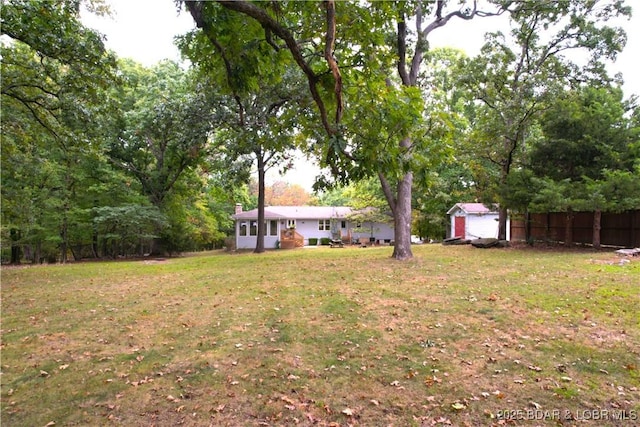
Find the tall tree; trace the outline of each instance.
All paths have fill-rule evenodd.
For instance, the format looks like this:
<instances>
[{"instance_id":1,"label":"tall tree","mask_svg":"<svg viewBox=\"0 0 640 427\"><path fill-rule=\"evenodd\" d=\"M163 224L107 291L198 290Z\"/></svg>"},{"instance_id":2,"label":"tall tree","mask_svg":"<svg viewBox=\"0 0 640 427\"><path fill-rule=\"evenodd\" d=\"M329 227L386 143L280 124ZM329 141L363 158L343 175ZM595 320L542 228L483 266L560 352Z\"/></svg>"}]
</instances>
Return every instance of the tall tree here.
<instances>
[{"instance_id":1,"label":"tall tree","mask_svg":"<svg viewBox=\"0 0 640 427\"><path fill-rule=\"evenodd\" d=\"M276 51L289 51L288 61L296 64L304 74L316 108L317 121L321 124L324 135L317 131L312 149L320 157L322 165L330 167L334 178L343 181L373 175L378 176L395 220L394 259L412 258L410 243L411 197L414 169L423 163L415 155L423 141L432 144L438 137L422 138L431 128L423 120L423 106L417 86L429 34L455 18L467 19L488 14L477 9L474 1L470 7L448 8L448 2L337 2L329 0L322 2L291 2L287 3L236 1L186 1L185 6L201 29L223 24L230 15L220 10L231 11L258 22L262 30L256 39L264 41ZM240 27L236 27L232 37L239 35ZM494 13L500 13L502 7L493 7Z\"/></svg>"},{"instance_id":2,"label":"tall tree","mask_svg":"<svg viewBox=\"0 0 640 427\"><path fill-rule=\"evenodd\" d=\"M195 31L182 38L181 49L198 66L201 73L216 81L225 95L223 109L225 113L222 125L226 130L218 134L224 141L227 155L230 160L247 157L255 163L258 176L258 224L255 253L264 253L265 222L264 217L266 172L271 168L282 164L294 149L297 119L305 91L299 86L302 81L299 70L293 67L270 66L282 62L284 51L273 50L268 40L261 40L263 28L256 22L236 14L230 14L224 9L214 4L202 5L187 2L187 8L200 19L196 22L203 31Z\"/></svg>"},{"instance_id":3,"label":"tall tree","mask_svg":"<svg viewBox=\"0 0 640 427\"><path fill-rule=\"evenodd\" d=\"M87 156L97 155L101 148L100 142L105 133L106 111L108 104L104 102L106 88L113 82L114 58L106 53L100 35L82 25L79 19L79 1L44 2L24 0L3 2L1 33L5 38L2 43L2 70L3 136L30 155L22 159L36 162L45 156L52 167L47 169L52 175L46 185L56 183L54 187L58 203L54 208L58 231L57 236L49 238L58 242L62 261L66 260L69 244L69 227L74 206L74 196L81 187L83 179L79 166ZM4 178L12 179L20 176L23 165L16 165L15 151L8 150L9 157L2 157ZM27 186L37 181L41 174L21 175L25 178L35 178ZM99 7L102 2L94 1L88 5ZM12 235L21 234L17 229ZM9 212L3 209L3 216Z\"/></svg>"},{"instance_id":4,"label":"tall tree","mask_svg":"<svg viewBox=\"0 0 640 427\"><path fill-rule=\"evenodd\" d=\"M114 165L134 178L139 184L142 192L154 206L167 215L168 225L161 234L163 242L159 250L178 251L192 248L189 243L197 241L197 231L186 219L202 217L196 208L199 204L196 194L204 188L205 182L196 171L213 149L213 127L217 121L216 91L210 89L207 82L199 80L172 61L162 61L149 69L129 60L121 62L122 85L116 88L113 95L121 107L117 129L110 141L108 153ZM204 219L199 223L206 224Z\"/></svg>"},{"instance_id":5,"label":"tall tree","mask_svg":"<svg viewBox=\"0 0 640 427\"><path fill-rule=\"evenodd\" d=\"M562 95L545 113L542 119L543 138L539 139L531 148L529 165L532 173L543 179L547 188L570 188L568 199L557 206L547 202L551 210L568 211L594 211L593 246L600 247L600 220L602 212L617 212L640 207L640 183L637 178L638 158L635 152L639 130L633 120L638 110L635 100L624 101L621 88L585 86Z\"/></svg>"},{"instance_id":6,"label":"tall tree","mask_svg":"<svg viewBox=\"0 0 640 427\"><path fill-rule=\"evenodd\" d=\"M431 49L425 56L425 67L423 67L420 85L427 108L434 117L438 117L447 130L440 130L441 138L437 146L439 156L443 161L426 168L420 168L415 172L413 199L414 208L412 233L424 237L440 239L445 237L448 227L448 218L445 214L453 204L462 201L476 201L478 188L471 172L471 165L477 160L474 155L470 155L461 142L467 138L475 111L475 104L466 100L464 90L459 86L457 81L466 71L464 63L467 58L462 51L449 48Z\"/></svg>"},{"instance_id":7,"label":"tall tree","mask_svg":"<svg viewBox=\"0 0 640 427\"><path fill-rule=\"evenodd\" d=\"M124 60L121 66L124 83L118 97L122 106L123 116L117 138L111 139L110 154L115 163L138 180L143 190L154 205L161 206L164 200L185 171L199 164L208 150L208 139L213 121L213 113L206 95L208 91L191 83L187 72L181 69L179 65L170 61L163 61L148 69L129 60Z\"/></svg>"},{"instance_id":8,"label":"tall tree","mask_svg":"<svg viewBox=\"0 0 640 427\"><path fill-rule=\"evenodd\" d=\"M632 122L628 114L638 107L631 101L624 101L621 88L585 86L561 94L542 116L541 125L543 136L530 148L529 163L531 168L537 176L546 176L558 181L564 179L579 180L585 177L596 179L602 178L606 170L632 170L636 159L632 152L632 144L636 137Z\"/></svg>"},{"instance_id":9,"label":"tall tree","mask_svg":"<svg viewBox=\"0 0 640 427\"><path fill-rule=\"evenodd\" d=\"M500 33L491 34L480 55L469 62L467 85L484 107L478 119L472 141L478 148L478 153L494 164L497 169L497 186L504 186L514 166L521 158L531 126L543 110L564 87L589 80L608 81L602 61L615 58L616 54L622 50L626 40L624 30L606 25L608 21L617 16L629 16L630 8L619 1L576 0L563 2L545 1L534 2L514 2L510 9L512 28L509 38ZM501 202L499 212L499 238L504 239L506 235L507 204ZM585 52L591 57L586 66L580 67L572 62L569 52L578 50Z\"/></svg>"}]
</instances>

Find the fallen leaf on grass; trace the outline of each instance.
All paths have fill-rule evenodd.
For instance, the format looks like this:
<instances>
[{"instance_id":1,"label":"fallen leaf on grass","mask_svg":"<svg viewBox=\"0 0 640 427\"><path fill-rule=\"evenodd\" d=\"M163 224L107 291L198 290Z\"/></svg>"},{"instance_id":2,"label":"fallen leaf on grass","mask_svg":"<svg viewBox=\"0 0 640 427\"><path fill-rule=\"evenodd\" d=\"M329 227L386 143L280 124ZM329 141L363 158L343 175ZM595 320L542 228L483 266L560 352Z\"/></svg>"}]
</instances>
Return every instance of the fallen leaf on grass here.
<instances>
[{"instance_id":1,"label":"fallen leaf on grass","mask_svg":"<svg viewBox=\"0 0 640 427\"><path fill-rule=\"evenodd\" d=\"M542 368L538 367L539 366L530 365L529 364L528 369L538 372L542 371Z\"/></svg>"},{"instance_id":2,"label":"fallen leaf on grass","mask_svg":"<svg viewBox=\"0 0 640 427\"><path fill-rule=\"evenodd\" d=\"M375 400L376 399L371 399L369 402L375 406L379 406L380 405L379 401Z\"/></svg>"},{"instance_id":3,"label":"fallen leaf on grass","mask_svg":"<svg viewBox=\"0 0 640 427\"><path fill-rule=\"evenodd\" d=\"M466 409L466 405L460 402L456 402L451 405L453 409L459 411L465 409Z\"/></svg>"},{"instance_id":4,"label":"fallen leaf on grass","mask_svg":"<svg viewBox=\"0 0 640 427\"><path fill-rule=\"evenodd\" d=\"M354 411L353 410L349 408L346 408L341 411L344 415L346 415L350 417L354 415Z\"/></svg>"},{"instance_id":5,"label":"fallen leaf on grass","mask_svg":"<svg viewBox=\"0 0 640 427\"><path fill-rule=\"evenodd\" d=\"M295 405L295 401L290 398L286 396L281 396L280 399L281 400L284 402L289 404L290 405Z\"/></svg>"},{"instance_id":6,"label":"fallen leaf on grass","mask_svg":"<svg viewBox=\"0 0 640 427\"><path fill-rule=\"evenodd\" d=\"M442 380L434 376L429 376L425 378L424 382L427 387L431 386L435 384L438 384L442 382Z\"/></svg>"}]
</instances>

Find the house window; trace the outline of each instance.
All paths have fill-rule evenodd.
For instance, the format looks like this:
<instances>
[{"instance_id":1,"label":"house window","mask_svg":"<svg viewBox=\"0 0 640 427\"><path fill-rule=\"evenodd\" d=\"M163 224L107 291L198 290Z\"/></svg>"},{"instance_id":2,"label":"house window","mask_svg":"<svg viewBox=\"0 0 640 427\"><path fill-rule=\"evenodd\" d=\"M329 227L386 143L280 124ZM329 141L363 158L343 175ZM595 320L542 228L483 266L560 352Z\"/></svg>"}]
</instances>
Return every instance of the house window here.
<instances>
[{"instance_id":1,"label":"house window","mask_svg":"<svg viewBox=\"0 0 640 427\"><path fill-rule=\"evenodd\" d=\"M240 222L239 225L239 235L242 236L247 236L247 223L245 222Z\"/></svg>"},{"instance_id":2,"label":"house window","mask_svg":"<svg viewBox=\"0 0 640 427\"><path fill-rule=\"evenodd\" d=\"M273 220L271 220L270 222L269 220L270 228L270 233L268 233L272 236L277 236L277 221Z\"/></svg>"},{"instance_id":3,"label":"house window","mask_svg":"<svg viewBox=\"0 0 640 427\"><path fill-rule=\"evenodd\" d=\"M287 219L287 228L295 228L296 226L296 220L294 219Z\"/></svg>"},{"instance_id":4,"label":"house window","mask_svg":"<svg viewBox=\"0 0 640 427\"><path fill-rule=\"evenodd\" d=\"M342 229L346 229L347 228L346 223L345 219L344 221L343 219L341 222L341 227Z\"/></svg>"},{"instance_id":5,"label":"house window","mask_svg":"<svg viewBox=\"0 0 640 427\"><path fill-rule=\"evenodd\" d=\"M330 220L326 219L327 220L319 220L319 223L318 230L323 231L325 230L328 231L330 230Z\"/></svg>"},{"instance_id":6,"label":"house window","mask_svg":"<svg viewBox=\"0 0 640 427\"><path fill-rule=\"evenodd\" d=\"M257 221L251 221L250 223L250 227L249 232L250 230L250 236L257 236Z\"/></svg>"}]
</instances>

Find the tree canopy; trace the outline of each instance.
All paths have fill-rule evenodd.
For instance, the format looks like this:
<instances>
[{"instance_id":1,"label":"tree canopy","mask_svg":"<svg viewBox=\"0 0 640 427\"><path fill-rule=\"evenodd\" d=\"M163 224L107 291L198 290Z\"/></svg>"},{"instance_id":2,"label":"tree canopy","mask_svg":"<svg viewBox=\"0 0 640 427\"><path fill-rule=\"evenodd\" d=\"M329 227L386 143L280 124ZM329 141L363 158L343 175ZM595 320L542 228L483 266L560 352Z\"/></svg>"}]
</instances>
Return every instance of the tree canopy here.
<instances>
[{"instance_id":1,"label":"tree canopy","mask_svg":"<svg viewBox=\"0 0 640 427\"><path fill-rule=\"evenodd\" d=\"M627 42L623 30L612 25L613 18L630 16L630 7L620 0L523 1L491 1L314 2L210 1L192 0L176 3L193 17L197 29L181 36L177 43L190 64L163 61L148 68L105 51L102 35L84 26L78 16L81 4L100 14L109 12L106 0L5 1L2 16L2 217L3 261L57 259L168 253L213 247L234 231L230 216L236 203L263 209L265 204L312 203L349 204L358 208L371 207L394 218L394 259L412 258L410 235L444 238L447 208L459 201L500 202L502 231L506 210L524 213L542 210L616 211L639 208L640 144L637 99L623 97L619 79L606 75L604 61L614 59ZM470 59L454 49L430 49L430 36L445 24L464 30L469 20L506 14L510 31L489 33L481 54ZM293 152L301 151L328 172L317 180L318 200L305 198L298 188L264 184L267 169L287 170ZM258 171L257 194L249 180L250 170Z\"/></svg>"}]
</instances>

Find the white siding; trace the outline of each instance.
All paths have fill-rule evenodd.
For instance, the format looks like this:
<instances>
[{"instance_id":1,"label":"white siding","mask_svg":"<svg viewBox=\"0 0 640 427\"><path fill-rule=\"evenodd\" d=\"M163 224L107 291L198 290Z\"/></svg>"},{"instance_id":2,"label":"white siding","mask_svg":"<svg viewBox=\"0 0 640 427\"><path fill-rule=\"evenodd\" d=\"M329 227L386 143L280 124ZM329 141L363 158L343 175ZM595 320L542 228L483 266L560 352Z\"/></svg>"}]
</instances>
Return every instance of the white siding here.
<instances>
[{"instance_id":1,"label":"white siding","mask_svg":"<svg viewBox=\"0 0 640 427\"><path fill-rule=\"evenodd\" d=\"M320 245L320 238L332 238L331 230L319 230L319 219L296 219L296 232L303 236L305 245L309 245L309 238L317 238ZM240 236L240 224L246 222L249 231L251 222L255 222L255 220L236 220L236 245L237 249L251 249L255 248L256 242L256 236ZM373 228L373 235L376 240L385 241L392 241L394 238L393 228L388 224L374 223ZM280 231L287 227L287 219L276 220L278 223L278 236L273 236L269 235L269 226L267 226L267 236L265 236L265 249L276 248L276 242L280 240ZM355 239L359 237L365 238L369 238L371 234L369 224L366 223L362 226L368 230L361 233L356 233L352 231L352 238ZM341 228L342 237L347 237L349 228L353 230L355 224L344 219L346 228ZM338 227L341 227L342 220L338 218Z\"/></svg>"},{"instance_id":2,"label":"white siding","mask_svg":"<svg viewBox=\"0 0 640 427\"><path fill-rule=\"evenodd\" d=\"M497 238L498 232L498 216L493 214L481 215L468 214L466 217L466 239L489 238Z\"/></svg>"},{"instance_id":3,"label":"white siding","mask_svg":"<svg viewBox=\"0 0 640 427\"><path fill-rule=\"evenodd\" d=\"M249 231L246 236L240 236L240 227L241 223L247 223L248 229L250 229L250 223L256 223L256 220L240 220L236 222L236 249L254 249L256 245L256 236L249 235ZM279 220L274 220L278 223L276 235L271 235L270 231L270 220L267 220L267 235L265 236L264 243L265 249L276 248L276 243L279 239L280 227Z\"/></svg>"},{"instance_id":4,"label":"white siding","mask_svg":"<svg viewBox=\"0 0 640 427\"><path fill-rule=\"evenodd\" d=\"M354 239L358 238L363 239L367 239L371 238L371 227L373 230L373 237L376 241L380 241L384 243L386 241L390 242L394 240L394 229L389 224L379 223L374 223L372 227L368 222L363 223L361 229L363 230L360 232L353 232L352 235Z\"/></svg>"},{"instance_id":5,"label":"white siding","mask_svg":"<svg viewBox=\"0 0 640 427\"><path fill-rule=\"evenodd\" d=\"M498 213L482 214L466 214L457 210L454 214L450 215L450 236L459 235L455 231L455 216L465 216L465 239L490 238L497 238L498 234ZM507 240L510 240L510 220L507 218Z\"/></svg>"},{"instance_id":6,"label":"white siding","mask_svg":"<svg viewBox=\"0 0 640 427\"><path fill-rule=\"evenodd\" d=\"M309 238L317 238L319 239L324 237L331 238L331 230L319 230L319 224L318 219L298 219L296 222L296 231L304 237L304 241L305 245L308 245Z\"/></svg>"}]
</instances>

